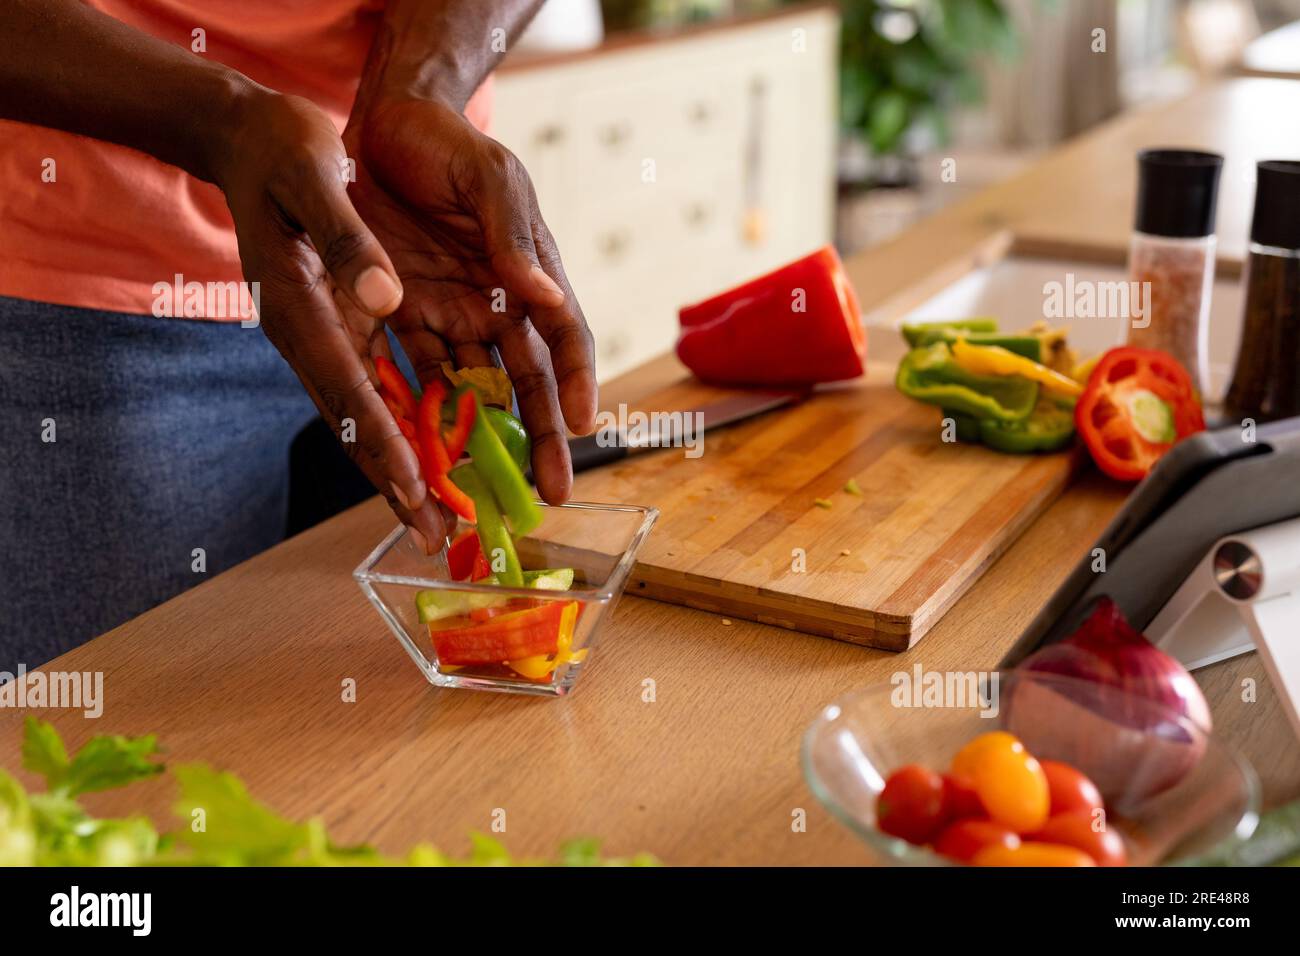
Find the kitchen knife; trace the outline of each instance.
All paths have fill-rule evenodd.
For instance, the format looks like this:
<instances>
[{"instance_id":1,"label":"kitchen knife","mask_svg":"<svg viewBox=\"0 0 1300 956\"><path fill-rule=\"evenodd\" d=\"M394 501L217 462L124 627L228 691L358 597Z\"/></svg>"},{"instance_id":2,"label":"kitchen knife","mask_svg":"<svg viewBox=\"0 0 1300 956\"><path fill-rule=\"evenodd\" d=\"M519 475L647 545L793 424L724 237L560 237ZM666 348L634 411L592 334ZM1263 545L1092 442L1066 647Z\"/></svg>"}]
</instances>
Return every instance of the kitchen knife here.
<instances>
[{"instance_id":1,"label":"kitchen knife","mask_svg":"<svg viewBox=\"0 0 1300 956\"><path fill-rule=\"evenodd\" d=\"M708 432L802 400L809 394L808 390L793 391L746 391L704 406L675 413L640 412L648 421L624 431L620 428L613 442L609 429L598 429L594 434L568 440L575 474L622 459L633 453L655 448L684 448L684 439L696 440ZM700 429L696 429L696 413L701 414Z\"/></svg>"}]
</instances>

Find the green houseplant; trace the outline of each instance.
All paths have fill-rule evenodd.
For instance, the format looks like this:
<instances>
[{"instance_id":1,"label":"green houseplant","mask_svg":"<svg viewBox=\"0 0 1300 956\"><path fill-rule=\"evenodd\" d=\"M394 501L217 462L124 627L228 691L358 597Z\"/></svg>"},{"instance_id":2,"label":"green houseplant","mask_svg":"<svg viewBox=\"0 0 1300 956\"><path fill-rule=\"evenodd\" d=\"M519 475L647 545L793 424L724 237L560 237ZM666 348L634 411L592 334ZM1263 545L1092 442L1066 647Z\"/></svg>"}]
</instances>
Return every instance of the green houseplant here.
<instances>
[{"instance_id":1,"label":"green houseplant","mask_svg":"<svg viewBox=\"0 0 1300 956\"><path fill-rule=\"evenodd\" d=\"M938 141L946 142L948 135L947 115L956 104L978 102L984 90L975 67L980 56L993 55L1011 59L1019 52L1019 40L1014 24L1003 0L843 0L840 73L842 121L847 133L859 135L877 156L906 151L908 132L928 127Z\"/></svg>"},{"instance_id":2,"label":"green houseplant","mask_svg":"<svg viewBox=\"0 0 1300 956\"><path fill-rule=\"evenodd\" d=\"M1019 36L1005 0L840 0L842 23L840 58L841 121L847 134L861 139L877 157L907 153L910 135L927 131L941 143L948 138L948 114L955 105L980 101L983 92L976 62L990 55L1012 60L1020 50ZM602 0L606 26L613 30L678 25L734 14L752 13L781 6L798 6L808 0Z\"/></svg>"}]
</instances>

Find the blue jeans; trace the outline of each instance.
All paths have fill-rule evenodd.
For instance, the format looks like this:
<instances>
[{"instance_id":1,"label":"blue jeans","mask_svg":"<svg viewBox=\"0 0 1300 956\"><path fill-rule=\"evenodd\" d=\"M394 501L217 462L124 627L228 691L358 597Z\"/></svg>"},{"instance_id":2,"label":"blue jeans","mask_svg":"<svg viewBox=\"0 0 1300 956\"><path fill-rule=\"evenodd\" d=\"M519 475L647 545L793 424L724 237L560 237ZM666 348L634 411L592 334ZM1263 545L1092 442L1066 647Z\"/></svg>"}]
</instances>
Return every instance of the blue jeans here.
<instances>
[{"instance_id":1,"label":"blue jeans","mask_svg":"<svg viewBox=\"0 0 1300 956\"><path fill-rule=\"evenodd\" d=\"M260 330L222 323L108 313L0 297L0 530L0 672L37 666L283 539L288 505L290 443L316 413L295 375Z\"/></svg>"}]
</instances>

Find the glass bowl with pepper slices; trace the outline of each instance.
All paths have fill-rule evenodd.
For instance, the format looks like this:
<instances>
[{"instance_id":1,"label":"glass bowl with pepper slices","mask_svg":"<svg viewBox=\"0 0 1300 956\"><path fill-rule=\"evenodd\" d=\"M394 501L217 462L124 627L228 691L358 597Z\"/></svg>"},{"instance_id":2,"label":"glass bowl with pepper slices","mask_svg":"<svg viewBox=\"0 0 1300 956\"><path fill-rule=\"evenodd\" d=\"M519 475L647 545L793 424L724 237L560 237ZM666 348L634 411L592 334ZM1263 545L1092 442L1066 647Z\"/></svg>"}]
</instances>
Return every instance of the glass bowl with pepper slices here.
<instances>
[{"instance_id":1,"label":"glass bowl with pepper slices","mask_svg":"<svg viewBox=\"0 0 1300 956\"><path fill-rule=\"evenodd\" d=\"M509 402L509 383L498 370L443 370L454 391L441 382L431 382L416 396L395 366L381 359L377 363L381 395L417 452L431 493L459 516L455 533L435 554L427 554L404 526L392 531L354 572L355 580L432 685L556 696L567 695L583 670L602 623L622 591L636 554L658 515L652 508L574 502L551 507L536 499L525 476L529 455L529 439L521 424L501 406Z\"/></svg>"}]
</instances>

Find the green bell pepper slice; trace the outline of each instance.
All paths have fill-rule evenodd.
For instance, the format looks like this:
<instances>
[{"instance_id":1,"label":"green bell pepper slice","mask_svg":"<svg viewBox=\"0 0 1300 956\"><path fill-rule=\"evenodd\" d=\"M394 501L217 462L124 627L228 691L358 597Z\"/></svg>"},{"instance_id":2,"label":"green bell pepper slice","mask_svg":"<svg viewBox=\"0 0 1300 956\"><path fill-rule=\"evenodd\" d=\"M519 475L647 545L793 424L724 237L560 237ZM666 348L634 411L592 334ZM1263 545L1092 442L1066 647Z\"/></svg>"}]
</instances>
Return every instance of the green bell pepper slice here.
<instances>
[{"instance_id":1,"label":"green bell pepper slice","mask_svg":"<svg viewBox=\"0 0 1300 956\"><path fill-rule=\"evenodd\" d=\"M1021 421L1029 417L1038 400L1039 385L1031 380L1017 376L1000 376L980 375L969 372L956 363L947 344L939 341L929 346L915 348L907 354L899 364L896 380L898 390L909 397L978 419L1010 423Z\"/></svg>"},{"instance_id":2,"label":"green bell pepper slice","mask_svg":"<svg viewBox=\"0 0 1300 956\"><path fill-rule=\"evenodd\" d=\"M982 317L957 320L944 320L929 322L903 324L901 328L902 335L910 347L914 348L933 343L937 339L933 337L948 330L961 334L980 333L995 333L997 329L997 320L990 317Z\"/></svg>"},{"instance_id":3,"label":"green bell pepper slice","mask_svg":"<svg viewBox=\"0 0 1300 956\"><path fill-rule=\"evenodd\" d=\"M1057 451L1069 445L1075 435L1074 402L1062 399L1043 398L1037 404L1030 416L1022 422L1005 424L985 419L979 422L980 440L989 447L1002 452L1019 454Z\"/></svg>"},{"instance_id":4,"label":"green bell pepper slice","mask_svg":"<svg viewBox=\"0 0 1300 956\"><path fill-rule=\"evenodd\" d=\"M477 519L476 530L479 537L483 553L491 566L499 555L503 556L504 568L498 571L494 565L493 572L498 582L506 587L524 587L523 574L512 537L507 528L493 492L473 462L467 462L453 468L450 473L450 479L474 501Z\"/></svg>"},{"instance_id":5,"label":"green bell pepper slice","mask_svg":"<svg viewBox=\"0 0 1300 956\"><path fill-rule=\"evenodd\" d=\"M989 333L974 332L967 333L947 327L927 331L920 336L918 346L927 346L939 341L950 345L958 339L966 339L970 344L985 346L997 346L1036 362L1042 362L1042 341L1038 336L1005 334L995 332Z\"/></svg>"},{"instance_id":6,"label":"green bell pepper slice","mask_svg":"<svg viewBox=\"0 0 1300 956\"><path fill-rule=\"evenodd\" d=\"M959 338L967 339L971 344L998 346L1036 362L1041 362L1043 353L1042 341L1038 336L1030 334L1014 334L998 332L996 320L989 318L908 324L901 327L904 337L912 348L927 346L940 342L951 344Z\"/></svg>"},{"instance_id":7,"label":"green bell pepper slice","mask_svg":"<svg viewBox=\"0 0 1300 956\"><path fill-rule=\"evenodd\" d=\"M531 440L522 423L512 414L494 406L485 406L484 410L488 421L502 442L510 456L521 472L526 472L530 465L531 457Z\"/></svg>"},{"instance_id":8,"label":"green bell pepper slice","mask_svg":"<svg viewBox=\"0 0 1300 956\"><path fill-rule=\"evenodd\" d=\"M537 527L542 519L541 510L534 499L531 487L525 479L522 470L513 459L495 430L486 414L480 396L475 392L476 415L475 424L468 441L467 448L479 473L490 489L516 536L526 535Z\"/></svg>"},{"instance_id":9,"label":"green bell pepper slice","mask_svg":"<svg viewBox=\"0 0 1300 956\"><path fill-rule=\"evenodd\" d=\"M484 405L483 410L496 433L521 471L527 471L530 465L531 455L531 440L525 428L518 418L509 412L492 405ZM449 426L453 424L460 395L472 385L462 384L455 389L450 400L444 403L441 415L443 424Z\"/></svg>"}]
</instances>

